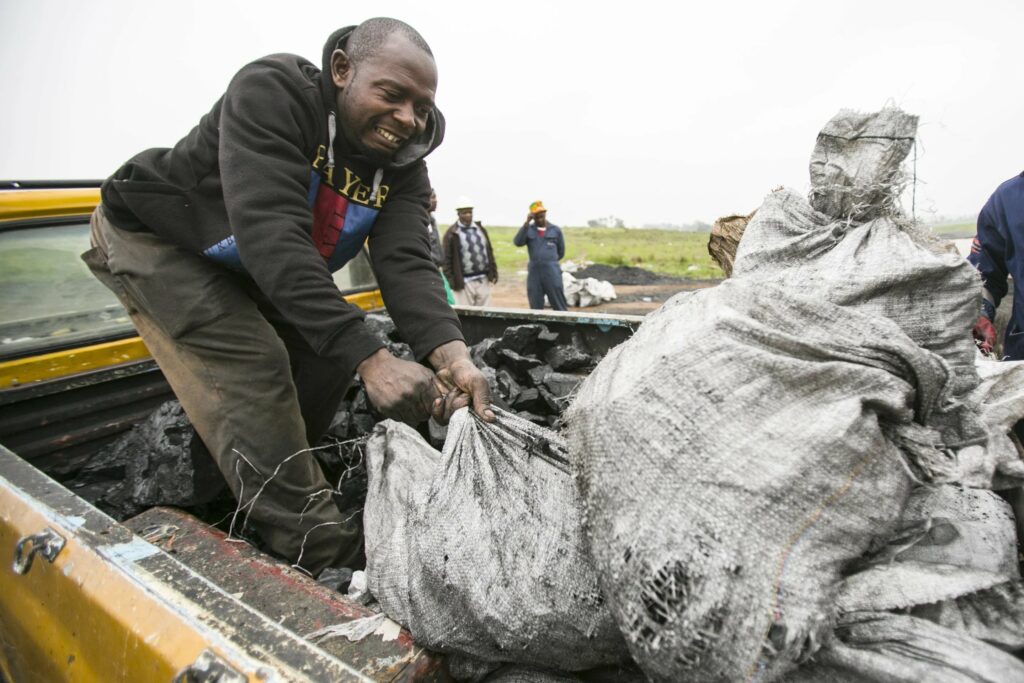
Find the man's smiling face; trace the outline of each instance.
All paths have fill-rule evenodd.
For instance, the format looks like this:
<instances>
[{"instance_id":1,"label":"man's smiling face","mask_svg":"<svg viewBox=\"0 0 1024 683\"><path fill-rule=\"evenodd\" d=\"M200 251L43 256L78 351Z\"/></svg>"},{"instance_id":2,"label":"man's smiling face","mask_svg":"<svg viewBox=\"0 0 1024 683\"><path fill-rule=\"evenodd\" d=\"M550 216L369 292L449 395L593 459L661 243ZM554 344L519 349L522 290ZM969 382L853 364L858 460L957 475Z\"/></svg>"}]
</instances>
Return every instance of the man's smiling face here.
<instances>
[{"instance_id":1,"label":"man's smiling face","mask_svg":"<svg viewBox=\"0 0 1024 683\"><path fill-rule=\"evenodd\" d=\"M335 50L331 62L333 82L338 89L336 102L340 132L360 151L378 163L387 163L410 140L423 133L433 108L437 82L436 66L432 57L398 31L387 37L376 53L353 65L343 51Z\"/></svg>"}]
</instances>

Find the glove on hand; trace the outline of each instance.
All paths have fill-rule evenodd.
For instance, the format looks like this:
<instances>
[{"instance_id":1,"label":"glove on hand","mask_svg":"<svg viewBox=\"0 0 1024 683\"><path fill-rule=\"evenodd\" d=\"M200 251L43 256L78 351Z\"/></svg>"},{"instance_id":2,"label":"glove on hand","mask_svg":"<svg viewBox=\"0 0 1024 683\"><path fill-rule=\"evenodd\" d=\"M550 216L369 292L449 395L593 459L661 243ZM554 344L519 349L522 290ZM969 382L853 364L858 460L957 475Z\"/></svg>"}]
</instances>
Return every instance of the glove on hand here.
<instances>
[{"instance_id":1,"label":"glove on hand","mask_svg":"<svg viewBox=\"0 0 1024 683\"><path fill-rule=\"evenodd\" d=\"M980 315L972 330L972 334L979 349L986 355L991 355L995 347L996 341L996 330L991 320L984 315Z\"/></svg>"}]
</instances>

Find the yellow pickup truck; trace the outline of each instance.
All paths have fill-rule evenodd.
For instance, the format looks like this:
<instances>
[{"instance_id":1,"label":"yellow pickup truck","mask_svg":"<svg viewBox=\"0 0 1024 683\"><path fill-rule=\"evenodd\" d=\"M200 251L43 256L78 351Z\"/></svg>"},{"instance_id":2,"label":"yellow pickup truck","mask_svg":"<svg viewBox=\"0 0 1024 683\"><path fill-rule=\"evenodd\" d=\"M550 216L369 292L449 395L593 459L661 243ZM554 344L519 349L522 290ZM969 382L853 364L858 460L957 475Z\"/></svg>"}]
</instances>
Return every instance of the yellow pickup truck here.
<instances>
[{"instance_id":1,"label":"yellow pickup truck","mask_svg":"<svg viewBox=\"0 0 1024 683\"><path fill-rule=\"evenodd\" d=\"M0 683L71 681L122 682L351 681L447 681L444 659L417 646L408 633L365 608L182 510L157 507L119 523L63 485L98 451L174 396L116 299L90 275L78 255L88 247L88 218L99 199L99 182L0 182L0 565ZM499 335L509 325L540 321L561 335L581 335L597 350L605 350L627 338L639 324L640 317L457 308L468 342ZM369 311L383 305L365 253L335 275L341 296ZM328 627L349 625L348 636L310 637Z\"/></svg>"}]
</instances>

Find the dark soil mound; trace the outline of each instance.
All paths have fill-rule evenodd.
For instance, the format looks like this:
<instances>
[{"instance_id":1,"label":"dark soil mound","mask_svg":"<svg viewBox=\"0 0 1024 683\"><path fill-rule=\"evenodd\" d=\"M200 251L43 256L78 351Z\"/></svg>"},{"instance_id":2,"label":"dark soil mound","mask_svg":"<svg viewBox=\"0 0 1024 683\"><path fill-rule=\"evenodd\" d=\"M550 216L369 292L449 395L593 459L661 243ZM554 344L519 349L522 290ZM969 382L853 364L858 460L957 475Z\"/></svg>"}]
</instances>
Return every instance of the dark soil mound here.
<instances>
[{"instance_id":1,"label":"dark soil mound","mask_svg":"<svg viewBox=\"0 0 1024 683\"><path fill-rule=\"evenodd\" d=\"M602 264L594 264L573 274L576 278L581 279L589 277L610 282L614 285L635 285L668 284L682 282L682 279L657 274L641 268L626 266L610 266Z\"/></svg>"}]
</instances>

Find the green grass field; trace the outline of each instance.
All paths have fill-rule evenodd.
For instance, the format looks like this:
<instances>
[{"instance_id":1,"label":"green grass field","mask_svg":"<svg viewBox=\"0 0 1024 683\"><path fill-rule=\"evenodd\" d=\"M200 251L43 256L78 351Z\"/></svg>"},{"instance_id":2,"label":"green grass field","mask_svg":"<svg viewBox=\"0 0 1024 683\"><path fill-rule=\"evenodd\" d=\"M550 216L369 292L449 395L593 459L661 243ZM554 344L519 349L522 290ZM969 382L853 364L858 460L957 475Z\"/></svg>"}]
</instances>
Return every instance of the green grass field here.
<instances>
[{"instance_id":1,"label":"green grass field","mask_svg":"<svg viewBox=\"0 0 1024 683\"><path fill-rule=\"evenodd\" d=\"M953 238L974 237L976 230L976 222L964 222L960 223L940 224L931 226L932 231L941 236L949 238Z\"/></svg>"},{"instance_id":2,"label":"green grass field","mask_svg":"<svg viewBox=\"0 0 1024 683\"><path fill-rule=\"evenodd\" d=\"M601 228L563 228L566 244L566 259L577 261L584 260L607 265L640 267L660 274L689 279L723 278L724 274L711 258L707 250L709 234L649 229ZM499 272L507 273L526 269L528 260L526 247L517 248L511 242L519 227L488 227Z\"/></svg>"},{"instance_id":3,"label":"green grass field","mask_svg":"<svg viewBox=\"0 0 1024 683\"><path fill-rule=\"evenodd\" d=\"M88 225L67 225L36 231L13 231L0 233L0 324L22 319L44 317L70 311L99 310L117 303L113 295L88 270L79 255L89 248Z\"/></svg>"}]
</instances>

